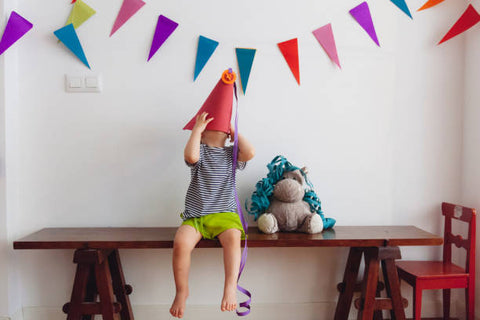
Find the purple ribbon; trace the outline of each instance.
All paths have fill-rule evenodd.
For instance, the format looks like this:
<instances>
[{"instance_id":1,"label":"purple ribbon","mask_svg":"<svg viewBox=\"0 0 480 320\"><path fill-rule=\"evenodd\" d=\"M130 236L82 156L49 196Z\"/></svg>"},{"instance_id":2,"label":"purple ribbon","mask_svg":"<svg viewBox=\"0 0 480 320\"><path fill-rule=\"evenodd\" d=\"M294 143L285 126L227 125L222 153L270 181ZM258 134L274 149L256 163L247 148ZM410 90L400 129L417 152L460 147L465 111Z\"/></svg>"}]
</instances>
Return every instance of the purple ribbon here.
<instances>
[{"instance_id":1,"label":"purple ribbon","mask_svg":"<svg viewBox=\"0 0 480 320\"><path fill-rule=\"evenodd\" d=\"M236 171L238 156L238 104L237 87L235 82L234 84L234 91L236 103L235 124L233 155L233 170L234 186L234 190L238 213L240 217L243 228L245 233L244 248L242 254L240 265L239 273L237 281L237 289L249 298L245 301L240 303L239 307L248 309L244 311L235 310L238 316L245 316L250 313L251 293L247 290L239 285L238 283L246 263L248 250L247 243L248 225L244 217L238 195L236 187Z\"/></svg>"}]
</instances>

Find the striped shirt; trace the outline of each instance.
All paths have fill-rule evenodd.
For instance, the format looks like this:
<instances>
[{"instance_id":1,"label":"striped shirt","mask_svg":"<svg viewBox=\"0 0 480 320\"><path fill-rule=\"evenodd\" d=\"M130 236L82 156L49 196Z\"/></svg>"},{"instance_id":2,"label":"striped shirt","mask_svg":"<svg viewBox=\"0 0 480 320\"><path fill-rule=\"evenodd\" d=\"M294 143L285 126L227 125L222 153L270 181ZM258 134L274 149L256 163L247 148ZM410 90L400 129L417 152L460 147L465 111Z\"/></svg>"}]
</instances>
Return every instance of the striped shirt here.
<instances>
[{"instance_id":1,"label":"striped shirt","mask_svg":"<svg viewBox=\"0 0 480 320\"><path fill-rule=\"evenodd\" d=\"M190 218L204 216L212 213L229 212L237 212L237 208L234 190L235 185L232 171L233 161L233 146L221 148L217 147L210 147L201 143L199 161L194 165L187 164L191 169L191 181L186 195L185 204L185 210L182 214L182 218L186 220ZM246 165L246 162L237 162L237 169L243 170Z\"/></svg>"}]
</instances>

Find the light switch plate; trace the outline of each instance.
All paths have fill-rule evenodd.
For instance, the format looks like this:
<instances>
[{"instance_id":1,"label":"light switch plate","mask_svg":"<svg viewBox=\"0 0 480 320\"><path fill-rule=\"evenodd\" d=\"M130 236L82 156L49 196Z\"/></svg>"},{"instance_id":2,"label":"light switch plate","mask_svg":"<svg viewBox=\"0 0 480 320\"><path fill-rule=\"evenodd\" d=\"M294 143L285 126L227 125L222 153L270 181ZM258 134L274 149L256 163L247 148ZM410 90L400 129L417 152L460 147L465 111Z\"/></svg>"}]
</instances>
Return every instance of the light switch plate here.
<instances>
[{"instance_id":1,"label":"light switch plate","mask_svg":"<svg viewBox=\"0 0 480 320\"><path fill-rule=\"evenodd\" d=\"M96 74L82 75L73 75L65 74L65 91L71 93L94 92L98 93L102 91L102 80L101 75Z\"/></svg>"}]
</instances>

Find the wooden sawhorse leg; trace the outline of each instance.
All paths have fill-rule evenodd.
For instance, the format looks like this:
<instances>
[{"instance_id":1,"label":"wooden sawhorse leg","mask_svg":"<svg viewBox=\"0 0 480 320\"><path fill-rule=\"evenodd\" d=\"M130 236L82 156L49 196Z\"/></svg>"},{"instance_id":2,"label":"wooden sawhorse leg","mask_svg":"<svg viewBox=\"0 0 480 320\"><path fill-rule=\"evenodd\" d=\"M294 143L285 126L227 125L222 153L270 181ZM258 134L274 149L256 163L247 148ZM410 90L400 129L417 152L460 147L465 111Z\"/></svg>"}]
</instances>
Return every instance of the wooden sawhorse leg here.
<instances>
[{"instance_id":1,"label":"wooden sawhorse leg","mask_svg":"<svg viewBox=\"0 0 480 320\"><path fill-rule=\"evenodd\" d=\"M345 270L343 281L339 286L340 295L338 300L334 320L347 320L349 313L353 295L359 285L356 283L362 256L363 254L365 261L365 268L364 275L361 285L361 297L355 301L355 305L359 310L357 319L361 320L382 319L381 310L390 310L392 319L405 320L404 308L408 304L406 299L401 298L399 282L394 261L401 258L399 247L372 247L368 248L356 247L351 247ZM380 298L378 284L380 262L382 264L382 268L388 298Z\"/></svg>"},{"instance_id":2,"label":"wooden sawhorse leg","mask_svg":"<svg viewBox=\"0 0 480 320\"><path fill-rule=\"evenodd\" d=\"M93 315L100 314L104 320L132 320L134 319L128 295L132 292L131 286L126 285L120 261L118 250L77 249L74 255L74 261L77 265L77 269L76 273L70 302L63 305L63 310L67 315L67 320L91 320ZM97 296L98 294L99 302L97 302Z\"/></svg>"}]
</instances>

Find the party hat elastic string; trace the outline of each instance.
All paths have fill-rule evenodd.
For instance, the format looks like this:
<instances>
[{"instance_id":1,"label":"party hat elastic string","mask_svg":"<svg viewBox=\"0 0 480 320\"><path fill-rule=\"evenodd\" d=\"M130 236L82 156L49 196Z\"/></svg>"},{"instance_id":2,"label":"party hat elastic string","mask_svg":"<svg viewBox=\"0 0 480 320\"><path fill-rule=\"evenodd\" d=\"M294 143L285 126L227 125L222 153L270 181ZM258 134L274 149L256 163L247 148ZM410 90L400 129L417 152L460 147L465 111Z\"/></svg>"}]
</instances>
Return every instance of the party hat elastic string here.
<instances>
[{"instance_id":1,"label":"party hat elastic string","mask_svg":"<svg viewBox=\"0 0 480 320\"><path fill-rule=\"evenodd\" d=\"M246 263L247 257L248 248L247 243L248 225L243 214L236 187L236 170L238 158L238 100L236 83L234 83L234 91L236 104L235 117L234 137L233 158L233 170L234 186L234 190L238 213L240 217L245 234L244 247L242 254L240 265L239 273L237 283L237 289L249 298L245 301L240 303L239 306L241 308L245 308L245 311L239 311L237 308L236 312L238 316L245 316L250 313L251 293L247 290L239 285L238 283Z\"/></svg>"}]
</instances>

